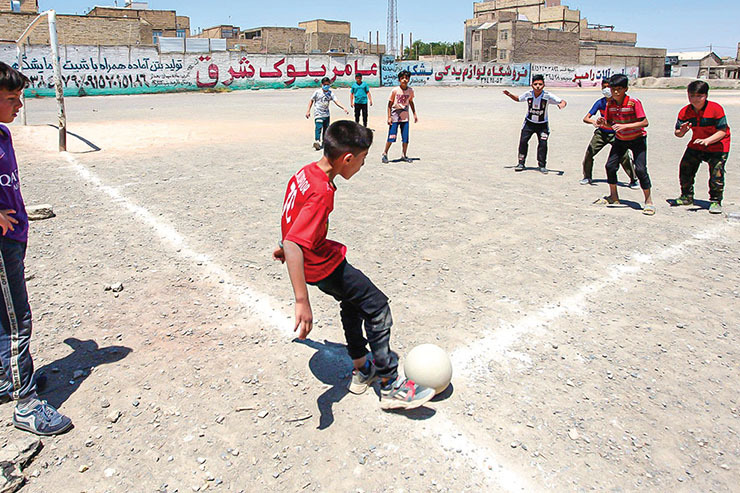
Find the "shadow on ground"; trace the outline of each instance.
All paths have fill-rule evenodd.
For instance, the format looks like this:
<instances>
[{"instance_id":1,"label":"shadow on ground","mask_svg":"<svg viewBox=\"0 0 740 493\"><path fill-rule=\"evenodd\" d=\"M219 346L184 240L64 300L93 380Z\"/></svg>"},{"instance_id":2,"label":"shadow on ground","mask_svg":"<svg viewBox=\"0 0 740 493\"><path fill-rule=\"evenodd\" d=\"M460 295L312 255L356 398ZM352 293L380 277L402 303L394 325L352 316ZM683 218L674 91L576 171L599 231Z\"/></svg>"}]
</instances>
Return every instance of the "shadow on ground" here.
<instances>
[{"instance_id":1,"label":"shadow on ground","mask_svg":"<svg viewBox=\"0 0 740 493\"><path fill-rule=\"evenodd\" d=\"M37 377L46 377L46 383L43 397L51 404L56 407L61 406L80 386L89 375L93 368L120 361L131 353L132 349L124 346L111 346L100 348L95 340L87 340L83 341L75 338L68 338L63 341L73 349L72 353L37 370ZM74 378L76 372L78 372L77 378Z\"/></svg>"}]
</instances>

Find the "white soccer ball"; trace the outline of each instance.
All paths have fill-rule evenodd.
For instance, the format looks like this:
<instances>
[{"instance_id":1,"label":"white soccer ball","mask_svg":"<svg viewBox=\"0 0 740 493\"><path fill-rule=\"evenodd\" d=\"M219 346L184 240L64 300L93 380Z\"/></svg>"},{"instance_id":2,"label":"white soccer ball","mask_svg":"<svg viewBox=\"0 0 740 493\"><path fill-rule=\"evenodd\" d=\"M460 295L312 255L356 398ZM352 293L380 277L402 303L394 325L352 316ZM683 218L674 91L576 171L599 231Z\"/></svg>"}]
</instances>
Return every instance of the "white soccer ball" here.
<instances>
[{"instance_id":1,"label":"white soccer ball","mask_svg":"<svg viewBox=\"0 0 740 493\"><path fill-rule=\"evenodd\" d=\"M441 348L433 344L423 344L413 348L406 357L404 363L404 373L406 377L423 386L435 389L436 395L442 392L449 386L452 376L452 367L450 359L446 352Z\"/></svg>"}]
</instances>

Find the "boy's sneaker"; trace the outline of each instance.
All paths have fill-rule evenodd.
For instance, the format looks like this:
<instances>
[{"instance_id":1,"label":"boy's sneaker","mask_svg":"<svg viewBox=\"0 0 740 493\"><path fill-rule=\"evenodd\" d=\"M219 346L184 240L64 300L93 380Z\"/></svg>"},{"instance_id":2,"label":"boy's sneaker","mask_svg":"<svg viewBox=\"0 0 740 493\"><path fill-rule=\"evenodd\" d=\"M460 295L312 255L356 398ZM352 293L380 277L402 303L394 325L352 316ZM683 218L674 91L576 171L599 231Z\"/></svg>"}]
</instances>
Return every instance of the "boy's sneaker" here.
<instances>
[{"instance_id":1,"label":"boy's sneaker","mask_svg":"<svg viewBox=\"0 0 740 493\"><path fill-rule=\"evenodd\" d=\"M545 167L540 165L539 170L542 174L548 174L549 170Z\"/></svg>"},{"instance_id":2,"label":"boy's sneaker","mask_svg":"<svg viewBox=\"0 0 740 493\"><path fill-rule=\"evenodd\" d=\"M413 161L412 159L407 156L403 156L402 155L401 160L407 163L412 163Z\"/></svg>"},{"instance_id":3,"label":"boy's sneaker","mask_svg":"<svg viewBox=\"0 0 740 493\"><path fill-rule=\"evenodd\" d=\"M387 155L383 154L381 158L381 162L385 164L388 164L389 162Z\"/></svg>"},{"instance_id":4,"label":"boy's sneaker","mask_svg":"<svg viewBox=\"0 0 740 493\"><path fill-rule=\"evenodd\" d=\"M630 189L639 189L640 187L639 182L636 180L632 181L628 185Z\"/></svg>"},{"instance_id":5,"label":"boy's sneaker","mask_svg":"<svg viewBox=\"0 0 740 493\"><path fill-rule=\"evenodd\" d=\"M590 185L592 182L593 181L589 178L584 178L578 182L582 185Z\"/></svg>"},{"instance_id":6,"label":"boy's sneaker","mask_svg":"<svg viewBox=\"0 0 740 493\"><path fill-rule=\"evenodd\" d=\"M371 359L367 359L365 367L361 369L353 369L352 376L348 389L352 393L358 395L363 394L372 383L377 379L376 372L376 368Z\"/></svg>"},{"instance_id":7,"label":"boy's sneaker","mask_svg":"<svg viewBox=\"0 0 740 493\"><path fill-rule=\"evenodd\" d=\"M524 163L520 163L514 168L516 172L524 171L525 170L525 166Z\"/></svg>"},{"instance_id":8,"label":"boy's sneaker","mask_svg":"<svg viewBox=\"0 0 740 493\"><path fill-rule=\"evenodd\" d=\"M709 213L714 214L721 214L722 212L722 208L720 202L716 202L712 201L709 208Z\"/></svg>"},{"instance_id":9,"label":"boy's sneaker","mask_svg":"<svg viewBox=\"0 0 740 493\"><path fill-rule=\"evenodd\" d=\"M315 141L313 144L313 148L318 151L319 150L321 149L321 145L320 141Z\"/></svg>"},{"instance_id":10,"label":"boy's sneaker","mask_svg":"<svg viewBox=\"0 0 740 493\"><path fill-rule=\"evenodd\" d=\"M396 380L384 387L381 387L381 408L386 410L401 409L413 409L421 406L430 400L435 396L435 390L430 388L424 387L417 384L411 380L396 378Z\"/></svg>"},{"instance_id":11,"label":"boy's sneaker","mask_svg":"<svg viewBox=\"0 0 740 493\"><path fill-rule=\"evenodd\" d=\"M676 199L675 200L675 205L678 206L688 206L693 205L694 202L692 197L684 196L683 195Z\"/></svg>"},{"instance_id":12,"label":"boy's sneaker","mask_svg":"<svg viewBox=\"0 0 740 493\"><path fill-rule=\"evenodd\" d=\"M13 423L16 428L39 435L46 436L61 434L68 430L72 427L72 421L66 416L60 413L53 407L44 400L40 400L35 396L26 400L26 402L19 402L14 411L13 419Z\"/></svg>"}]
</instances>

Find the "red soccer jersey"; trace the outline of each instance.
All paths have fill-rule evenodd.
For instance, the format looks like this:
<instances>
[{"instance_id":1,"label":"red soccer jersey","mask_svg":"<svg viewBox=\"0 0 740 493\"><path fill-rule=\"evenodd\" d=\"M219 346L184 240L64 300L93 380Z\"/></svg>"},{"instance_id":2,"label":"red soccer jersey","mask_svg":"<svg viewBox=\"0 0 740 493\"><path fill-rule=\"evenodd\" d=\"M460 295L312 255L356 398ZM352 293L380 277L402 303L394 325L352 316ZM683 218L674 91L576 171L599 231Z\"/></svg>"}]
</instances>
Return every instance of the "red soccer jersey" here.
<instances>
[{"instance_id":1,"label":"red soccer jersey","mask_svg":"<svg viewBox=\"0 0 740 493\"><path fill-rule=\"evenodd\" d=\"M711 152L729 152L731 139L730 128L727 122L724 110L721 105L711 101L707 101L705 107L701 110L697 112L690 103L679 112L676 129L680 128L682 124L687 122L691 124L692 138L687 147L695 150ZM727 135L720 141L709 146L694 143L696 139L706 139L721 130L727 131Z\"/></svg>"},{"instance_id":2,"label":"red soccer jersey","mask_svg":"<svg viewBox=\"0 0 740 493\"><path fill-rule=\"evenodd\" d=\"M333 209L335 189L328 177L314 162L304 167L289 180L282 211L281 226L283 240L292 241L303 248L305 278L307 282L317 282L329 276L344 259L346 254L346 247L339 243L326 239L328 228L328 218Z\"/></svg>"},{"instance_id":3,"label":"red soccer jersey","mask_svg":"<svg viewBox=\"0 0 740 493\"><path fill-rule=\"evenodd\" d=\"M610 125L617 124L628 124L638 122L646 117L642 104L638 99L625 95L623 102L620 106L614 99L610 99L607 104L607 120ZM633 140L647 135L645 127L633 129L623 130L616 133L616 138L620 140L627 141Z\"/></svg>"}]
</instances>

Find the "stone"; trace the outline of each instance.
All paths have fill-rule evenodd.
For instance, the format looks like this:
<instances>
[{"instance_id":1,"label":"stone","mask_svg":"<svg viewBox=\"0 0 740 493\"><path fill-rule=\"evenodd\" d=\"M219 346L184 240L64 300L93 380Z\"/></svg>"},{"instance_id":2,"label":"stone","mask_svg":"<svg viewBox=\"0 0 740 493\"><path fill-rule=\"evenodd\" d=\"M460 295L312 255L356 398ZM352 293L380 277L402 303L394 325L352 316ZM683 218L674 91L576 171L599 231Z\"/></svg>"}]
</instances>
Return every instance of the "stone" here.
<instances>
[{"instance_id":1,"label":"stone","mask_svg":"<svg viewBox=\"0 0 740 493\"><path fill-rule=\"evenodd\" d=\"M119 420L121 416L121 412L117 410L115 410L108 414L107 419L110 423L115 423Z\"/></svg>"},{"instance_id":2,"label":"stone","mask_svg":"<svg viewBox=\"0 0 740 493\"><path fill-rule=\"evenodd\" d=\"M571 440L578 440L580 436L577 430L575 429L571 429L568 431L568 435Z\"/></svg>"},{"instance_id":3,"label":"stone","mask_svg":"<svg viewBox=\"0 0 740 493\"><path fill-rule=\"evenodd\" d=\"M80 466L79 471L81 473L83 473L89 470L89 466L86 464L84 464Z\"/></svg>"},{"instance_id":4,"label":"stone","mask_svg":"<svg viewBox=\"0 0 740 493\"><path fill-rule=\"evenodd\" d=\"M27 436L15 442L6 443L0 450L0 491L11 493L19 490L25 484L25 478L22 471L36 456L43 446L41 441L35 437L31 436Z\"/></svg>"},{"instance_id":5,"label":"stone","mask_svg":"<svg viewBox=\"0 0 740 493\"><path fill-rule=\"evenodd\" d=\"M106 398L102 398L100 403L101 407L105 409L110 407L110 403Z\"/></svg>"},{"instance_id":6,"label":"stone","mask_svg":"<svg viewBox=\"0 0 740 493\"><path fill-rule=\"evenodd\" d=\"M37 205L26 206L26 211L28 215L28 218L30 221L43 220L55 217L55 213L53 211L53 206L49 204L41 204Z\"/></svg>"}]
</instances>

